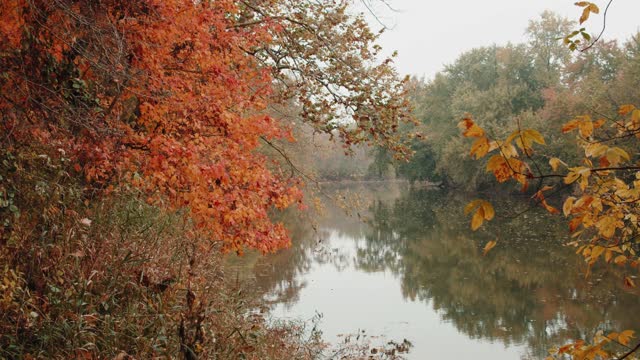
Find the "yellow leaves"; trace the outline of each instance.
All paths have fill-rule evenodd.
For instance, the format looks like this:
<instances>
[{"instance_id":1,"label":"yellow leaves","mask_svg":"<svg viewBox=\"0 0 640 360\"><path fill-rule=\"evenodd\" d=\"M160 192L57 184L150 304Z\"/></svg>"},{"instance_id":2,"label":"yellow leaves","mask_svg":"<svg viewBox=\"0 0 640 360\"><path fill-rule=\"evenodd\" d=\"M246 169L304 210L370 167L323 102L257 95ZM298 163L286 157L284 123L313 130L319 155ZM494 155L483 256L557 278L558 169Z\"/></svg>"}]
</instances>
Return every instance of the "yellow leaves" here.
<instances>
[{"instance_id":1,"label":"yellow leaves","mask_svg":"<svg viewBox=\"0 0 640 360\"><path fill-rule=\"evenodd\" d=\"M588 138L593 133L594 127L593 122L590 120L585 120L580 123L579 128L580 135L585 138Z\"/></svg>"},{"instance_id":2,"label":"yellow leaves","mask_svg":"<svg viewBox=\"0 0 640 360\"><path fill-rule=\"evenodd\" d=\"M506 158L510 158L517 157L518 153L516 147L511 144L512 143L506 142L504 143L496 142L496 144L500 150L500 154L504 157Z\"/></svg>"},{"instance_id":3,"label":"yellow leaves","mask_svg":"<svg viewBox=\"0 0 640 360\"><path fill-rule=\"evenodd\" d=\"M578 172L574 171L570 172L564 177L564 183L566 184L570 184L576 181L580 176Z\"/></svg>"},{"instance_id":4,"label":"yellow leaves","mask_svg":"<svg viewBox=\"0 0 640 360\"><path fill-rule=\"evenodd\" d=\"M527 164L529 152L535 144L544 145L546 140L535 130L515 130L505 139L492 140L469 119L460 122L466 137L475 137L470 153L476 159L487 156L486 171L493 173L499 183L512 179L525 183L532 179L562 176L564 184L579 184L573 191L580 194L566 198L560 211L567 216L573 244L579 248L577 252L590 266L601 260L612 266L623 266L625 270L640 267L640 259L636 253L637 235L640 230L639 218L640 173L637 169L637 144L630 143L640 136L640 109L632 105L622 105L618 112L623 119L611 119L611 129L601 130L607 121L586 115L573 118L561 128L564 133L575 131L578 145L584 152L584 158L570 165L557 157L547 157L552 173L536 173L538 167L531 167ZM621 334L614 333L606 337L601 333L589 344L583 342L571 344L554 351L551 358L570 357L574 359L587 359L608 358L606 344L612 340L627 345L633 333L628 331L620 338ZM488 212L479 199L466 206L465 212L472 215L471 228L476 231L489 218L494 216L493 207ZM550 195L551 187L543 187L532 196L549 212L556 213L561 212L549 204L545 197ZM494 239L482 245L485 257L498 243ZM635 288L637 278L630 274L624 277L624 285ZM588 9L591 3L585 3L584 7ZM625 138L625 142L612 140Z\"/></svg>"},{"instance_id":5,"label":"yellow leaves","mask_svg":"<svg viewBox=\"0 0 640 360\"><path fill-rule=\"evenodd\" d=\"M631 123L635 125L638 125L636 124L640 123L640 109L634 109L632 112L631 119Z\"/></svg>"},{"instance_id":6,"label":"yellow leaves","mask_svg":"<svg viewBox=\"0 0 640 360\"><path fill-rule=\"evenodd\" d=\"M546 359L556 359L555 355L560 355L563 360L568 354L572 360L584 360L607 359L615 358L614 354L605 351L605 346L613 342L617 342L617 343L628 347L630 343L630 339L634 337L634 331L630 330L625 330L620 333L616 332L611 332L605 336L603 331L599 330L593 338L591 344L587 343L583 340L578 340L573 343L567 344L558 348L556 347L549 350L550 356Z\"/></svg>"},{"instance_id":7,"label":"yellow leaves","mask_svg":"<svg viewBox=\"0 0 640 360\"><path fill-rule=\"evenodd\" d=\"M490 145L488 139L485 137L480 137L475 141L471 147L470 154L473 158L474 155L476 159L479 159L487 154L490 150Z\"/></svg>"},{"instance_id":8,"label":"yellow leaves","mask_svg":"<svg viewBox=\"0 0 640 360\"><path fill-rule=\"evenodd\" d=\"M532 175L528 164L518 159L518 147L528 153L532 148L534 143L544 145L545 141L542 135L537 131L532 129L518 130L514 132L504 141L495 140L491 141L485 134L484 130L477 126L469 115L461 120L457 127L463 130L463 136L477 138L472 145L470 151L470 156L479 159L491 152L497 149L499 153L492 156L488 161L486 167L486 172L492 172L499 182L505 182L508 180L513 179L522 184L523 191L527 189L528 185L528 180Z\"/></svg>"},{"instance_id":9,"label":"yellow leaves","mask_svg":"<svg viewBox=\"0 0 640 360\"><path fill-rule=\"evenodd\" d=\"M503 182L511 176L505 176L507 177L502 176L498 177L498 173L504 171L504 169L509 170L506 160L503 156L499 155L494 155L488 160L486 167L486 172L494 172L499 182Z\"/></svg>"},{"instance_id":10,"label":"yellow leaves","mask_svg":"<svg viewBox=\"0 0 640 360\"><path fill-rule=\"evenodd\" d=\"M578 184L581 195L567 198L562 205L562 213L568 218L569 228L575 243L585 242L578 252L591 264L600 259L619 266L639 264L632 246L626 245L640 229L638 223L637 202L640 197L640 171L635 179L626 171L624 177L619 176L621 165L635 160L636 154L597 137L596 131L607 122L603 119L593 120L589 115L575 117L563 126L563 132L577 131L578 144L583 150L585 155L580 165L572 167L557 157L549 157L548 163L554 173L536 175L519 153L521 151L528 155L534 144L545 145L545 140L539 132L530 129L513 131L505 140L492 140L468 117L459 124L467 137L475 137L470 152L471 157L478 159L488 155L485 171L493 173L499 183L514 179L526 186L532 178L562 176L565 184ZM466 213L472 213L471 228L476 231L488 218L493 217L493 208L486 210L479 200L467 205ZM640 130L640 110L632 106L622 106L619 114L638 119L638 126L626 124L622 127L617 120L618 136L628 135L629 129ZM550 213L559 213L560 209L550 205L544 195L551 187L543 187L532 196ZM583 353L585 359L601 351L596 347ZM485 244L485 254L497 245L494 240ZM628 286L634 286L635 279L630 277L625 280Z\"/></svg>"},{"instance_id":11,"label":"yellow leaves","mask_svg":"<svg viewBox=\"0 0 640 360\"><path fill-rule=\"evenodd\" d=\"M611 166L616 166L624 161L629 161L630 157L628 153L624 150L618 147L610 147L601 143L591 143L584 146L585 152L586 157L600 157L600 165L604 167Z\"/></svg>"},{"instance_id":12,"label":"yellow leaves","mask_svg":"<svg viewBox=\"0 0 640 360\"><path fill-rule=\"evenodd\" d=\"M640 188L630 189L627 186L626 188L622 188L616 191L615 194L617 196L624 200L631 201L635 201L636 198L640 197Z\"/></svg>"},{"instance_id":13,"label":"yellow leaves","mask_svg":"<svg viewBox=\"0 0 640 360\"><path fill-rule=\"evenodd\" d=\"M484 246L483 251L483 256L486 256L488 252L496 246L497 242L498 241L490 241Z\"/></svg>"},{"instance_id":14,"label":"yellow leaves","mask_svg":"<svg viewBox=\"0 0 640 360\"><path fill-rule=\"evenodd\" d=\"M578 249L577 254L582 254L588 262L589 266L593 265L604 253L604 262L610 263L612 259L615 251L620 253L621 249L617 247L607 247L599 245L586 245L588 246L583 246Z\"/></svg>"},{"instance_id":15,"label":"yellow leaves","mask_svg":"<svg viewBox=\"0 0 640 360\"><path fill-rule=\"evenodd\" d=\"M592 134L595 127L593 121L592 123L591 117L587 115L578 116L564 125L562 128L562 132L565 133L569 132L573 130L578 129L581 136L587 138Z\"/></svg>"},{"instance_id":16,"label":"yellow leaves","mask_svg":"<svg viewBox=\"0 0 640 360\"><path fill-rule=\"evenodd\" d=\"M574 202L577 199L574 197L570 197L566 199L563 205L563 214L566 216L568 216L571 212Z\"/></svg>"},{"instance_id":17,"label":"yellow leaves","mask_svg":"<svg viewBox=\"0 0 640 360\"><path fill-rule=\"evenodd\" d=\"M523 131L523 133L522 138L527 140L523 140L523 142L530 141L543 145L545 144L545 141L543 137L538 131L531 129L527 129Z\"/></svg>"},{"instance_id":18,"label":"yellow leaves","mask_svg":"<svg viewBox=\"0 0 640 360\"><path fill-rule=\"evenodd\" d=\"M580 188L584 191L588 185L588 180L591 173L591 169L586 167L575 167L573 168L569 168L569 172L564 178L564 184L570 184L574 182L580 178Z\"/></svg>"},{"instance_id":19,"label":"yellow leaves","mask_svg":"<svg viewBox=\"0 0 640 360\"><path fill-rule=\"evenodd\" d=\"M502 164L506 162L506 161L503 156L497 154L492 156L487 163L486 168L487 172L496 170L497 169L503 166Z\"/></svg>"},{"instance_id":20,"label":"yellow leaves","mask_svg":"<svg viewBox=\"0 0 640 360\"><path fill-rule=\"evenodd\" d=\"M624 223L612 216L602 216L596 223L596 227L598 230L600 235L605 238L609 239L613 237L617 228L624 226Z\"/></svg>"},{"instance_id":21,"label":"yellow leaves","mask_svg":"<svg viewBox=\"0 0 640 360\"><path fill-rule=\"evenodd\" d=\"M625 161L629 161L630 157L628 153L624 150L618 147L612 147L607 150L604 156L610 166L616 166L625 160Z\"/></svg>"},{"instance_id":22,"label":"yellow leaves","mask_svg":"<svg viewBox=\"0 0 640 360\"><path fill-rule=\"evenodd\" d=\"M560 164L567 166L567 164L558 158L554 158L556 157L549 159L549 165L552 167L553 171L557 171L558 168Z\"/></svg>"},{"instance_id":23,"label":"yellow leaves","mask_svg":"<svg viewBox=\"0 0 640 360\"><path fill-rule=\"evenodd\" d=\"M482 224L485 220L489 221L495 216L495 212L493 206L489 202L482 200L478 199L473 201L466 205L464 211L465 215L469 214L475 210L473 217L472 215L471 227L474 231L478 229Z\"/></svg>"},{"instance_id":24,"label":"yellow leaves","mask_svg":"<svg viewBox=\"0 0 640 360\"><path fill-rule=\"evenodd\" d=\"M582 24L587 20L588 20L590 14L592 13L597 14L599 13L599 9L597 5L593 3L585 1L581 1L575 3L576 6L583 7L583 11L579 20L580 24Z\"/></svg>"},{"instance_id":25,"label":"yellow leaves","mask_svg":"<svg viewBox=\"0 0 640 360\"><path fill-rule=\"evenodd\" d=\"M601 143L591 143L593 144L589 144L584 147L585 151L585 156L590 157L598 157L602 156L606 153L609 148L609 147Z\"/></svg>"},{"instance_id":26,"label":"yellow leaves","mask_svg":"<svg viewBox=\"0 0 640 360\"><path fill-rule=\"evenodd\" d=\"M463 132L463 136L468 137L484 137L485 133L484 130L477 125L475 123L470 117L466 117L461 121L459 122L458 126Z\"/></svg>"},{"instance_id":27,"label":"yellow leaves","mask_svg":"<svg viewBox=\"0 0 640 360\"><path fill-rule=\"evenodd\" d=\"M600 256L605 252L605 248L601 246L595 246L591 249L590 258L590 262L588 263L592 264L595 263Z\"/></svg>"},{"instance_id":28,"label":"yellow leaves","mask_svg":"<svg viewBox=\"0 0 640 360\"><path fill-rule=\"evenodd\" d=\"M515 140L516 145L520 148L524 150L531 150L533 143L537 143L543 145L545 144L544 138L538 131L531 129L526 129L521 131L515 131L507 138L506 143L510 143L511 141Z\"/></svg>"}]
</instances>

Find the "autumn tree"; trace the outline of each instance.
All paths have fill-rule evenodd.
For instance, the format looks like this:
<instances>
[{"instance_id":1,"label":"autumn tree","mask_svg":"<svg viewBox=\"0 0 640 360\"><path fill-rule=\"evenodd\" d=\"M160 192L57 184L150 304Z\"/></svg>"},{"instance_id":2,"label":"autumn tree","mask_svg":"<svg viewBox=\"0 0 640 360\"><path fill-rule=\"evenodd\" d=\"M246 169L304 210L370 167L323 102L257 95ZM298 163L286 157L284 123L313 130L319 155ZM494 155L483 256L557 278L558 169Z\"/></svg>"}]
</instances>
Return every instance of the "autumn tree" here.
<instances>
[{"instance_id":1,"label":"autumn tree","mask_svg":"<svg viewBox=\"0 0 640 360\"><path fill-rule=\"evenodd\" d=\"M284 229L268 221L267 210L272 206L283 208L300 201L299 181L267 166L269 161L255 152L262 140L290 138L290 127L265 114L267 105L277 100L293 98L302 105L302 117L320 131L337 130L347 144L374 141L396 150L402 149L395 132L399 122L409 119L402 85L389 63L373 64L378 48L373 46L376 36L370 32L361 17L346 14L348 3L273 1L174 2L106 3L13 1L3 4L3 22L13 28L3 36L3 128L5 149L14 156L35 143L46 144L52 159L66 158L75 173L82 176L91 192L110 192L124 184L131 184L151 194L150 201L162 201L174 208L189 207L191 218L215 240L223 243L226 250L239 250L245 245L267 251L283 246L288 242ZM25 202L17 196L15 206Z\"/></svg>"},{"instance_id":2,"label":"autumn tree","mask_svg":"<svg viewBox=\"0 0 640 360\"><path fill-rule=\"evenodd\" d=\"M245 344L224 347L238 335L223 337L211 333L222 321L240 332L247 323L240 313L216 317L225 297L212 290L220 279L213 264L217 250L242 252L246 247L269 253L290 243L283 225L271 220L269 211L302 204L302 179L261 150L281 142L295 141L291 123L277 119L273 107L293 105L300 117L317 131L339 136L345 144L378 143L403 156L404 150L396 127L410 118L404 95L404 81L398 78L389 59L378 60L376 38L360 16L347 14L349 2L272 0L266 1L157 1L8 0L0 4L0 251L0 356L81 357L114 358L119 345L138 355L160 354L190 358L247 348ZM137 226L149 214L139 209L169 213L181 218L170 225L175 234L155 223ZM155 332L153 336L121 339L119 329L131 333ZM58 339L69 339L64 347L45 347ZM158 346L157 337L166 341Z\"/></svg>"}]
</instances>

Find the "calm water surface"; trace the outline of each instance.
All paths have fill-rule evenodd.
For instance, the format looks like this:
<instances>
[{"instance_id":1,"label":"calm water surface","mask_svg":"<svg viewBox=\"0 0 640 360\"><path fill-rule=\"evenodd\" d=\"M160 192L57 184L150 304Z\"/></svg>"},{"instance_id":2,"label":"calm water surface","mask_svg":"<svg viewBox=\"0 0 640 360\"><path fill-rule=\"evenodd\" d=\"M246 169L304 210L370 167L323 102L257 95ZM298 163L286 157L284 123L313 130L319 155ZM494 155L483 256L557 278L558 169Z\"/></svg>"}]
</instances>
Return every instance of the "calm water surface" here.
<instances>
[{"instance_id":1,"label":"calm water surface","mask_svg":"<svg viewBox=\"0 0 640 360\"><path fill-rule=\"evenodd\" d=\"M349 203L358 203L361 208L350 216L330 202L326 204L326 215L312 224L307 219L285 218L293 236L293 247L266 258L253 257L232 261L238 272L254 280L272 306L272 317L278 319L310 319L322 313L320 327L327 341L340 342L343 335L364 330L368 335L381 335L390 340L409 339L414 345L408 359L543 359L552 345L578 337L590 337L600 329L637 329L640 322L640 298L622 287L620 270L610 266L595 267L589 278L585 278L585 265L572 249L562 245L568 235L561 218L550 217L539 211L531 211L514 218L500 218L476 233L469 231L469 219L462 214L463 205L470 200L429 188L412 189L403 184L355 185L329 188L325 191L346 197ZM499 243L485 258L481 249L487 241L496 239ZM524 202L498 205L514 212L524 208Z\"/></svg>"}]
</instances>

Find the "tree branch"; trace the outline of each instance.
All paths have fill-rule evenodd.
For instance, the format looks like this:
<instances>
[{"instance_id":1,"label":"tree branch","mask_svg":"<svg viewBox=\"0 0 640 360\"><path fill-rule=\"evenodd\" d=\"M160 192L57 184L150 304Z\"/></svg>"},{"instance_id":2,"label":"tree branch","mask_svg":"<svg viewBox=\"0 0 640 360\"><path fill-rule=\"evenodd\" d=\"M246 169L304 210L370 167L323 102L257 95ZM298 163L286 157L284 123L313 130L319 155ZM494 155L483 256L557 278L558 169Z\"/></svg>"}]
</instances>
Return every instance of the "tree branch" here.
<instances>
[{"instance_id":1,"label":"tree branch","mask_svg":"<svg viewBox=\"0 0 640 360\"><path fill-rule=\"evenodd\" d=\"M606 19L608 10L613 0L610 0L607 5L603 14L603 27L601 31L591 44L582 49L578 50L581 52L584 52L594 46L600 39L604 32L606 28Z\"/></svg>"},{"instance_id":2,"label":"tree branch","mask_svg":"<svg viewBox=\"0 0 640 360\"><path fill-rule=\"evenodd\" d=\"M620 357L616 360L621 360L625 359L630 356L635 352L639 350L640 348L640 341L636 346Z\"/></svg>"}]
</instances>

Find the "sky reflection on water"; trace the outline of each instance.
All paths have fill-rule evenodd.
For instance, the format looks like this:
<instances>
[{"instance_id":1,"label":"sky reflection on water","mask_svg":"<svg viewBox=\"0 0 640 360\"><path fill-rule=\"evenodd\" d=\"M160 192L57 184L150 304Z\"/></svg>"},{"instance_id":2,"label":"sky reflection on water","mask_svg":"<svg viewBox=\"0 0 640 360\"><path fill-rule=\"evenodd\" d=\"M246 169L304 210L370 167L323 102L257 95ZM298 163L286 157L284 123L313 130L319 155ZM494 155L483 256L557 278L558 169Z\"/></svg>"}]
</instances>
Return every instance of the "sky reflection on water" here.
<instances>
[{"instance_id":1,"label":"sky reflection on water","mask_svg":"<svg viewBox=\"0 0 640 360\"><path fill-rule=\"evenodd\" d=\"M383 335L388 339L400 341L405 338L414 344L409 359L443 358L476 359L543 359L551 346L572 338L591 336L599 329L633 329L640 313L637 294L632 294L623 288L617 268L606 266L596 267L589 279L584 279L584 262L563 244L567 232L561 218L550 218L541 212L533 211L513 219L498 220L479 232L472 233L462 211L467 198L448 195L436 189L411 189L401 183L374 187L356 186L347 187L359 194L367 210L360 212L366 223L328 204L326 217L318 221L316 232L305 220L292 219L288 221L294 240L292 248L252 263L250 273L272 304L273 318L311 319L317 312L323 314L321 328L328 341L340 341L339 335L365 330L368 335ZM498 239L498 246L484 258L481 249L487 241ZM502 204L503 209L523 204Z\"/></svg>"}]
</instances>

